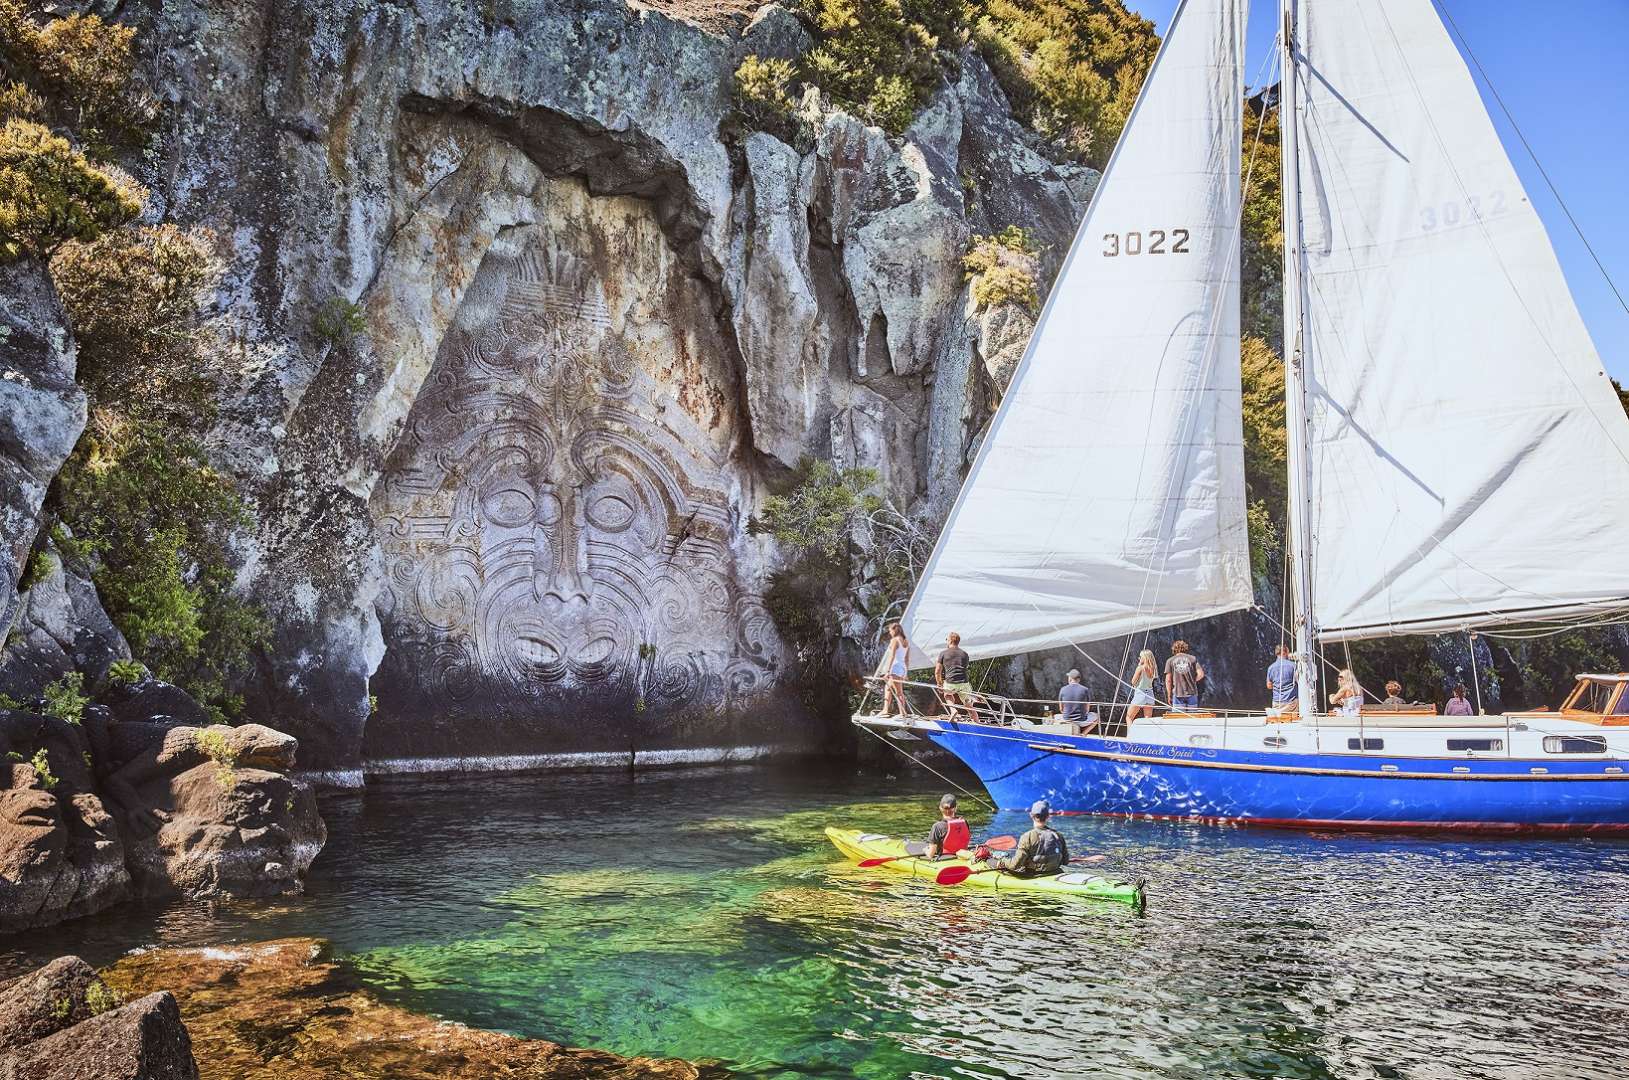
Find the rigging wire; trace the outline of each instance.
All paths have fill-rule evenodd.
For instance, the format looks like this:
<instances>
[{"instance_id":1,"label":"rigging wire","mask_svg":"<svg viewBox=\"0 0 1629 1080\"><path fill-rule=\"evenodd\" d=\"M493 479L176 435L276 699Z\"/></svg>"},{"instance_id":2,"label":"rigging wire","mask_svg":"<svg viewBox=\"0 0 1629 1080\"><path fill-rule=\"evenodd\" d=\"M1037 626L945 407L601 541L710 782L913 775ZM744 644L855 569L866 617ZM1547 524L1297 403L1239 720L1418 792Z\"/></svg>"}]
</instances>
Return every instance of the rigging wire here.
<instances>
[{"instance_id":1,"label":"rigging wire","mask_svg":"<svg viewBox=\"0 0 1629 1080\"><path fill-rule=\"evenodd\" d=\"M951 787L986 807L993 813L998 812L998 808L993 803L972 791L960 785L899 746L894 742L879 734L863 724L855 725L873 736L943 781Z\"/></svg>"},{"instance_id":2,"label":"rigging wire","mask_svg":"<svg viewBox=\"0 0 1629 1080\"><path fill-rule=\"evenodd\" d=\"M1491 79L1447 8L1446 0L1437 0L1438 6L1465 54L1470 60L1531 160L1594 262L1601 275L1625 312L1629 315L1629 304L1608 271L1537 155Z\"/></svg>"}]
</instances>

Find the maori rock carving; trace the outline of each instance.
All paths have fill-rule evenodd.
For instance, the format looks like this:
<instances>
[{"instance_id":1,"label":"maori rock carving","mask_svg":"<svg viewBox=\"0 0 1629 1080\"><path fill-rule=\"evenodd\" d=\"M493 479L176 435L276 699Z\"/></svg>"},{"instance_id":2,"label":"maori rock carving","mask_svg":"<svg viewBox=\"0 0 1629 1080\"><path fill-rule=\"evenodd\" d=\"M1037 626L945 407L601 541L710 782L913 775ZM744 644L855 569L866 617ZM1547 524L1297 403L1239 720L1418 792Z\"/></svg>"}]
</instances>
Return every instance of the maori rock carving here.
<instances>
[{"instance_id":1,"label":"maori rock carving","mask_svg":"<svg viewBox=\"0 0 1629 1080\"><path fill-rule=\"evenodd\" d=\"M742 590L736 579L730 541L740 526L715 438L700 429L675 393L650 373L672 370L666 337L615 327L604 289L584 258L535 236L515 251L489 253L437 361L430 385L416 401L373 508L380 525L389 586L380 604L388 650L381 686L446 718L494 721L509 731L503 745L514 747L516 727L590 707L624 718L611 745L627 746L677 717L721 710L730 695L766 687L778 665L778 640L760 598Z\"/></svg>"}]
</instances>

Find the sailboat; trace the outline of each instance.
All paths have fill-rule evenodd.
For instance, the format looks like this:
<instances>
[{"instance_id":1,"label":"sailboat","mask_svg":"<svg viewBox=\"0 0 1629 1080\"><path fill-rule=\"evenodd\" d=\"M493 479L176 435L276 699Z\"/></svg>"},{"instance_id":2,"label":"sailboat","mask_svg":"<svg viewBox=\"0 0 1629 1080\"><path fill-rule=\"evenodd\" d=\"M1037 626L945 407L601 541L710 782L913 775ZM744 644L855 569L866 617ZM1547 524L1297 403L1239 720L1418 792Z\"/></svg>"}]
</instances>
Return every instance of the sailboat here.
<instances>
[{"instance_id":1,"label":"sailboat","mask_svg":"<svg viewBox=\"0 0 1629 1080\"><path fill-rule=\"evenodd\" d=\"M1382 636L1595 624L1629 614L1629 425L1570 294L1551 245L1432 0L1282 0L1279 32L1290 564L1297 698L1285 708L1234 713L1166 708L1128 722L1123 732L1055 719L990 696L930 715L856 715L853 722L898 739L925 738L960 757L1004 808L1047 798L1058 811L1320 827L1629 832L1629 676L1586 673L1558 709L1490 716L1437 716L1435 706L1344 708L1335 714L1319 685L1327 645ZM972 658L1014 655L1133 635L1253 606L1243 462L1239 314L1244 0L1183 0L1039 319L902 619L916 668L931 662L920 649L955 632Z\"/></svg>"}]
</instances>

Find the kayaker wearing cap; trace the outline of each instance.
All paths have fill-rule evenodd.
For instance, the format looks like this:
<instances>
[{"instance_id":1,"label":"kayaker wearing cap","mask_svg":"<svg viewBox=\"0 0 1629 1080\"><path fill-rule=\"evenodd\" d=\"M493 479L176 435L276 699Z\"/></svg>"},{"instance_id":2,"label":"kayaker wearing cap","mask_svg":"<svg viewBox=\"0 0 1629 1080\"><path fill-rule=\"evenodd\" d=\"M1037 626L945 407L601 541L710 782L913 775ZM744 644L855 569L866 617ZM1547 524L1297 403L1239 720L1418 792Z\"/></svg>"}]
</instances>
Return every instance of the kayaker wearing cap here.
<instances>
[{"instance_id":1,"label":"kayaker wearing cap","mask_svg":"<svg viewBox=\"0 0 1629 1080\"><path fill-rule=\"evenodd\" d=\"M975 860L984 860L990 868L997 868L1022 876L1032 876L1054 872L1069 862L1069 856L1066 842L1062 835L1048 825L1051 812L1048 801L1038 800L1029 811L1034 826L1020 838L1016 849L1009 858L992 857L988 849L981 844L975 853Z\"/></svg>"},{"instance_id":2,"label":"kayaker wearing cap","mask_svg":"<svg viewBox=\"0 0 1629 1080\"><path fill-rule=\"evenodd\" d=\"M941 798L939 805L942 819L932 825L925 852L927 858L936 858L943 854L953 854L967 848L971 842L970 828L957 809L957 798L950 793Z\"/></svg>"}]
</instances>

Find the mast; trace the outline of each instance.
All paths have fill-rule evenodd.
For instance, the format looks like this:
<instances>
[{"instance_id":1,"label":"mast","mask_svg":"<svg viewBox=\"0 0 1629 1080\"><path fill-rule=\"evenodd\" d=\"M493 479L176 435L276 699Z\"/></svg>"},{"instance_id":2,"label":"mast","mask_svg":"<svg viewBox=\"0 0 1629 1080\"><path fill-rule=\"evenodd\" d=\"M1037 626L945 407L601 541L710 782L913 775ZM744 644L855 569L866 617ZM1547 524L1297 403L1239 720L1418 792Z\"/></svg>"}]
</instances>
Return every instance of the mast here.
<instances>
[{"instance_id":1,"label":"mast","mask_svg":"<svg viewBox=\"0 0 1629 1080\"><path fill-rule=\"evenodd\" d=\"M1305 317L1302 301L1302 241L1298 143L1299 125L1295 37L1297 0L1281 0L1281 74L1279 98L1284 252L1283 326L1286 357L1286 395L1289 551L1293 572L1295 652L1298 671L1298 703L1301 717L1309 717L1319 711L1317 641L1312 598L1312 534L1310 450L1305 342Z\"/></svg>"}]
</instances>

